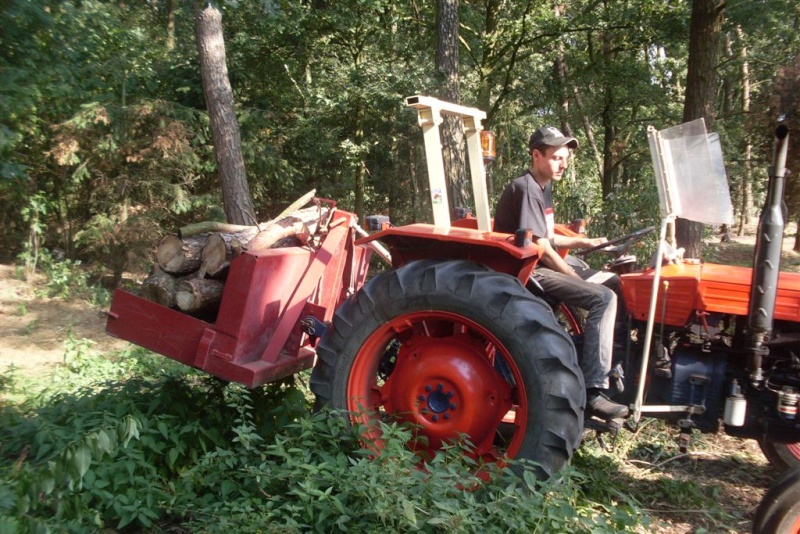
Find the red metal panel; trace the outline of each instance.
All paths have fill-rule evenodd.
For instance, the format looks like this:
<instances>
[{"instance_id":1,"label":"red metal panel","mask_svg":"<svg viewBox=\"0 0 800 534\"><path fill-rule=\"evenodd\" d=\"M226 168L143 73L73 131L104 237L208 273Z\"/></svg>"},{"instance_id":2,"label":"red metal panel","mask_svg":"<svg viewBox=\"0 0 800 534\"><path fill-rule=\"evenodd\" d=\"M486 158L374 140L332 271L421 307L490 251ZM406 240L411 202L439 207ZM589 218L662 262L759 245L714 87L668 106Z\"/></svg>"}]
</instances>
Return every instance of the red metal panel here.
<instances>
[{"instance_id":1,"label":"red metal panel","mask_svg":"<svg viewBox=\"0 0 800 534\"><path fill-rule=\"evenodd\" d=\"M669 282L666 324L682 326L693 317L694 311L700 311L745 316L749 313L749 298L752 272L751 268L706 264L667 265L662 269L661 280ZM649 269L641 272L622 275L622 291L628 308L636 319L647 319L654 270ZM779 275L774 316L775 320L800 321L800 273L789 273L783 272ZM657 320L661 317L662 300L660 291L657 306Z\"/></svg>"},{"instance_id":2,"label":"red metal panel","mask_svg":"<svg viewBox=\"0 0 800 534\"><path fill-rule=\"evenodd\" d=\"M141 298L122 290L116 290L113 295L112 305L108 315L106 330L110 335L126 340L163 355L189 365L194 363L197 349L204 331L213 326L208 323Z\"/></svg>"},{"instance_id":3,"label":"red metal panel","mask_svg":"<svg viewBox=\"0 0 800 534\"><path fill-rule=\"evenodd\" d=\"M698 282L695 272L683 270L677 266L669 265L662 269L656 312L656 320L662 322L662 308L664 300L664 281L668 281L667 298L667 305L663 319L666 324L681 326L685 325L693 315L696 308L696 301ZM640 320L644 320L648 318L652 284L654 272L650 270L642 272L621 275L621 286L626 305L633 317Z\"/></svg>"},{"instance_id":4,"label":"red metal panel","mask_svg":"<svg viewBox=\"0 0 800 534\"><path fill-rule=\"evenodd\" d=\"M237 345L231 359L241 364L257 360L276 329L294 290L303 278L313 258L313 253L310 249L298 247L283 247L256 253L247 253L237 258L231 263L216 325L216 329L237 339Z\"/></svg>"},{"instance_id":5,"label":"red metal panel","mask_svg":"<svg viewBox=\"0 0 800 534\"><path fill-rule=\"evenodd\" d=\"M283 351L293 329L297 328L305 305L317 286L326 268L336 259L341 259L345 241L350 233L350 229L347 225L341 224L338 226L330 229L328 235L322 244L296 290L287 304L285 312L266 348L259 359L263 361L276 361ZM299 346L290 351L296 353Z\"/></svg>"},{"instance_id":6,"label":"red metal panel","mask_svg":"<svg viewBox=\"0 0 800 534\"><path fill-rule=\"evenodd\" d=\"M800 321L800 273L791 273L783 272L779 274L778 285L774 315L776 319L796 322Z\"/></svg>"}]
</instances>

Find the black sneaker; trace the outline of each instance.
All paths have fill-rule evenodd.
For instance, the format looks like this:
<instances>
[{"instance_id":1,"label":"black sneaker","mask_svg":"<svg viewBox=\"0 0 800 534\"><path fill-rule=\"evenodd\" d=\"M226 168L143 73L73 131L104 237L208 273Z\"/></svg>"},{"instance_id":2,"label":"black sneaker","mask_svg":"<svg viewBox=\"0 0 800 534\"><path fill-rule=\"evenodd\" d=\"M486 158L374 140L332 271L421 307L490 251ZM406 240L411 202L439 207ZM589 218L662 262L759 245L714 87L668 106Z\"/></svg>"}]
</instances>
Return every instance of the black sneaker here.
<instances>
[{"instance_id":1,"label":"black sneaker","mask_svg":"<svg viewBox=\"0 0 800 534\"><path fill-rule=\"evenodd\" d=\"M627 406L613 402L602 393L595 393L587 396L586 411L587 415L594 416L604 420L626 418L629 414L629 410Z\"/></svg>"}]
</instances>

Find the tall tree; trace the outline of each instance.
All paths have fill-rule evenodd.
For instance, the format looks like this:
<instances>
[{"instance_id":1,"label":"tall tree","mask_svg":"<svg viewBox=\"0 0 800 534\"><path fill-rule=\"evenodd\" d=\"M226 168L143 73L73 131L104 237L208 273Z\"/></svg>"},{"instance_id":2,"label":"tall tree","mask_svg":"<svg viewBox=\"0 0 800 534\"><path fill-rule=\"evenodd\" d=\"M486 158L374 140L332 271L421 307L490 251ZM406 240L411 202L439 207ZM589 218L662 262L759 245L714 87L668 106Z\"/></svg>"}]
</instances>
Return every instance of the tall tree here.
<instances>
[{"instance_id":1,"label":"tall tree","mask_svg":"<svg viewBox=\"0 0 800 534\"><path fill-rule=\"evenodd\" d=\"M740 221L738 231L739 236L744 235L744 226L749 223L753 206L752 197L752 142L750 136L745 136L742 142L743 148L743 172L740 191L741 198L740 209ZM737 40L740 44L739 56L741 63L740 73L741 79L741 107L746 117L751 111L751 85L749 63L746 45L741 27L737 25L736 30Z\"/></svg>"},{"instance_id":2,"label":"tall tree","mask_svg":"<svg viewBox=\"0 0 800 534\"><path fill-rule=\"evenodd\" d=\"M224 210L228 223L245 225L257 223L246 176L241 145L241 138L238 121L235 114L233 94L228 75L225 47L222 28L222 16L219 10L210 3L202 7L199 1L195 0L196 29L200 66L206 105L208 110L219 177L222 189Z\"/></svg>"},{"instance_id":3,"label":"tall tree","mask_svg":"<svg viewBox=\"0 0 800 534\"><path fill-rule=\"evenodd\" d=\"M684 105L683 121L687 122L704 117L708 130L713 126L716 83L717 78L716 73L719 50L719 41L724 15L725 0L693 0L692 7L686 93ZM700 258L703 224L679 218L676 222L676 237L678 245L684 248L687 258Z\"/></svg>"},{"instance_id":4,"label":"tall tree","mask_svg":"<svg viewBox=\"0 0 800 534\"><path fill-rule=\"evenodd\" d=\"M436 70L439 77L439 97L453 103L460 103L459 74L459 25L458 0L437 0L437 31ZM448 194L451 208L468 205L469 191L464 152L464 134L462 122L459 118L446 116L442 125L442 151L445 173L448 184Z\"/></svg>"},{"instance_id":5,"label":"tall tree","mask_svg":"<svg viewBox=\"0 0 800 534\"><path fill-rule=\"evenodd\" d=\"M793 251L800 252L800 53L795 58L794 64L785 66L780 69L773 85L771 99L771 125L773 128L777 121L783 121L790 129L789 145L786 164L784 199L787 209L786 224L793 220L797 223Z\"/></svg>"}]
</instances>

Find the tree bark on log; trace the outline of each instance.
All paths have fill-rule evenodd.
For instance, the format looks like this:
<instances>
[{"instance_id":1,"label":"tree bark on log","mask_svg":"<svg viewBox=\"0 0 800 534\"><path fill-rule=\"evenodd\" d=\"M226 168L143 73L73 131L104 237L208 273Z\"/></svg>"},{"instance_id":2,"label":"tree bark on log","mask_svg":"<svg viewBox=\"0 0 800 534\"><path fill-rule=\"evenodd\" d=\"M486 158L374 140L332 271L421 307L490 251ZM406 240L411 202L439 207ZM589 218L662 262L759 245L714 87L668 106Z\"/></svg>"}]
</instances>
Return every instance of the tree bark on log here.
<instances>
[{"instance_id":1,"label":"tree bark on log","mask_svg":"<svg viewBox=\"0 0 800 534\"><path fill-rule=\"evenodd\" d=\"M201 254L204 246L207 240L207 234L203 234L183 239L174 234L168 234L162 238L158 245L156 253L156 259L159 266L165 272L178 275L190 273L196 271L200 268L202 261Z\"/></svg>"},{"instance_id":2,"label":"tree bark on log","mask_svg":"<svg viewBox=\"0 0 800 534\"><path fill-rule=\"evenodd\" d=\"M198 271L198 278L208 277L213 278L219 278L224 277L231 260L241 254L245 244L251 240L256 234L256 227L251 227L245 232L234 234L215 233L209 235L201 255L201 265Z\"/></svg>"},{"instance_id":3,"label":"tree bark on log","mask_svg":"<svg viewBox=\"0 0 800 534\"><path fill-rule=\"evenodd\" d=\"M218 308L221 301L224 285L223 283L217 280L209 279L193 278L180 282L177 286L176 297L176 302L179 309L187 313L197 313Z\"/></svg>"},{"instance_id":4,"label":"tree bark on log","mask_svg":"<svg viewBox=\"0 0 800 534\"><path fill-rule=\"evenodd\" d=\"M317 231L318 223L316 215L311 221L308 217L299 217L288 217L274 223L264 230L258 233L246 246L246 250L251 251L257 251L271 248L283 239L292 236L296 237L303 245L307 243L311 236Z\"/></svg>"},{"instance_id":5,"label":"tree bark on log","mask_svg":"<svg viewBox=\"0 0 800 534\"><path fill-rule=\"evenodd\" d=\"M183 280L163 271L158 265L155 265L153 271L143 283L140 289L140 296L146 299L166 307L172 308L176 308L177 304L175 299L176 293L176 285Z\"/></svg>"}]
</instances>

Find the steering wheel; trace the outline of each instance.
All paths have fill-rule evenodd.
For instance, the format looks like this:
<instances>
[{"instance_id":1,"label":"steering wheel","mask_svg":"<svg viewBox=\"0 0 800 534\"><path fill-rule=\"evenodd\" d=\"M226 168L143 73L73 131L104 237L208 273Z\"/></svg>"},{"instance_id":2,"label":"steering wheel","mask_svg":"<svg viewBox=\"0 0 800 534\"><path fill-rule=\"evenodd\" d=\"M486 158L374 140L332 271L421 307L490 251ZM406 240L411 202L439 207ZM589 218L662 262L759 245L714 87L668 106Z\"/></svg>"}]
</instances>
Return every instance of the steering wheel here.
<instances>
[{"instance_id":1,"label":"steering wheel","mask_svg":"<svg viewBox=\"0 0 800 534\"><path fill-rule=\"evenodd\" d=\"M650 226L622 236L614 238L596 246L571 252L574 255L584 256L592 252L601 251L617 253L622 254L634 243L638 241L648 234L655 230L655 226ZM613 246L618 244L624 244L617 247Z\"/></svg>"}]
</instances>

